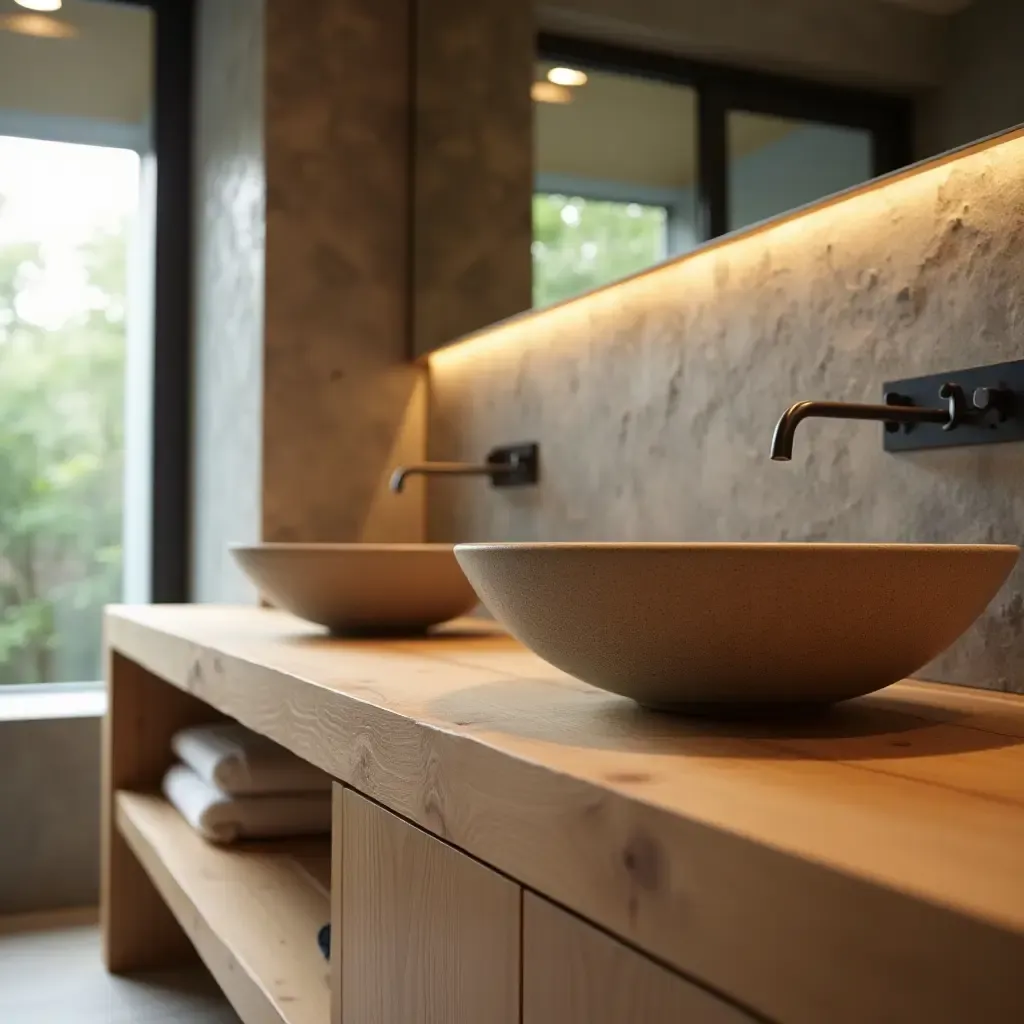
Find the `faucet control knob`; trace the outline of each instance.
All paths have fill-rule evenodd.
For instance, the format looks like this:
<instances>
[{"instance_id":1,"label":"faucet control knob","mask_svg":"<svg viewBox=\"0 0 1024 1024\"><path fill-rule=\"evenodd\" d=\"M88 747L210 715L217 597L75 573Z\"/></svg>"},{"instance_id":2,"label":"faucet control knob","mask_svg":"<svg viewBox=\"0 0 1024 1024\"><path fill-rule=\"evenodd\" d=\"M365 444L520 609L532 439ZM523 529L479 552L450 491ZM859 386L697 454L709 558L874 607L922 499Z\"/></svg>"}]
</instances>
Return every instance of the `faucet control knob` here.
<instances>
[{"instance_id":1,"label":"faucet control knob","mask_svg":"<svg viewBox=\"0 0 1024 1024\"><path fill-rule=\"evenodd\" d=\"M983 413L994 413L999 422L1004 422L1012 412L1014 404L1014 393L1007 389L992 387L979 387L974 390L972 398L974 407Z\"/></svg>"},{"instance_id":2,"label":"faucet control knob","mask_svg":"<svg viewBox=\"0 0 1024 1024\"><path fill-rule=\"evenodd\" d=\"M939 396L948 402L948 420L941 428L946 431L954 430L968 419L969 408L966 397L961 386L955 383L949 382L942 385L939 390Z\"/></svg>"}]
</instances>

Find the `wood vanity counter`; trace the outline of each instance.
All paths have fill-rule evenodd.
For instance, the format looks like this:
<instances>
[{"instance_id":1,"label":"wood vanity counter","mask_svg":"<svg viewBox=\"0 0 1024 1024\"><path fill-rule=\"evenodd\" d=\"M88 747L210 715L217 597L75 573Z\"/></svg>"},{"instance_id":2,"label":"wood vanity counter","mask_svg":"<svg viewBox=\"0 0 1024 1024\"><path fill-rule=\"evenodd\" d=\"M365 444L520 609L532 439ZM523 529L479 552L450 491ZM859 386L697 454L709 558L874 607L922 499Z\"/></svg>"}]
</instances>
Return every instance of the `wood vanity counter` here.
<instances>
[{"instance_id":1,"label":"wood vanity counter","mask_svg":"<svg viewBox=\"0 0 1024 1024\"><path fill-rule=\"evenodd\" d=\"M110 698L105 734L103 922L107 963L116 972L170 961L196 947L246 1022L508 1024L711 1024L764 1020L795 1024L1024 1021L1024 698L910 681L804 720L709 722L651 713L568 677L481 621L462 621L427 639L336 640L286 614L260 609L160 606L110 609L106 621ZM333 844L273 842L218 850L199 841L156 793L176 728L213 717L211 707L272 738L336 778ZM316 948L315 927L331 919L334 939L330 972Z\"/></svg>"}]
</instances>

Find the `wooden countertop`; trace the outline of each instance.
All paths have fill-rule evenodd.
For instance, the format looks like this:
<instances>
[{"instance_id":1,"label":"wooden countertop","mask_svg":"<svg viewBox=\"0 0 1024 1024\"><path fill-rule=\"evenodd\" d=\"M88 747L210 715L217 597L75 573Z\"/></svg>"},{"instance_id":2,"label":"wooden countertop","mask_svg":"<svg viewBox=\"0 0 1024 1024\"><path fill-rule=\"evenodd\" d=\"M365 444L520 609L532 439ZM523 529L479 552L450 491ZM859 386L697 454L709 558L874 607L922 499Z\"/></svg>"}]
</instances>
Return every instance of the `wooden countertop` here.
<instances>
[{"instance_id":1,"label":"wooden countertop","mask_svg":"<svg viewBox=\"0 0 1024 1024\"><path fill-rule=\"evenodd\" d=\"M126 657L280 743L372 798L670 965L772 1017L813 1023L897 1020L902 998L915 999L913 1019L950 1020L950 1006L970 1007L974 1019L1024 1019L1024 763L1024 697L912 682L842 705L818 719L717 723L656 714L569 678L487 624L463 620L433 638L341 641L278 611L197 606L111 608L106 623L108 644Z\"/></svg>"}]
</instances>

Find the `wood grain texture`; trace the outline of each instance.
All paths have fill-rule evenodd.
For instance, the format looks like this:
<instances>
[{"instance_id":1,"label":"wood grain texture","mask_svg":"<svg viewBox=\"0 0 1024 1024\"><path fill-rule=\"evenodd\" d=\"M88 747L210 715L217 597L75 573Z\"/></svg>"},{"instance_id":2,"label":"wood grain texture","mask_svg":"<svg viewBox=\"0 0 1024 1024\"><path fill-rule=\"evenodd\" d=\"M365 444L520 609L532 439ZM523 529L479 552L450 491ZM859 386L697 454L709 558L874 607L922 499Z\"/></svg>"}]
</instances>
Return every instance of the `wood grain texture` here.
<instances>
[{"instance_id":1,"label":"wood grain texture","mask_svg":"<svg viewBox=\"0 0 1024 1024\"><path fill-rule=\"evenodd\" d=\"M197 700L162 681L111 649L107 655L108 708L103 725L101 801L101 899L100 914L104 961L109 971L120 972L192 960L195 952L116 827L113 800L116 788L156 788L172 760L170 739L174 732L185 726L216 719L219 714Z\"/></svg>"},{"instance_id":2,"label":"wood grain texture","mask_svg":"<svg viewBox=\"0 0 1024 1024\"><path fill-rule=\"evenodd\" d=\"M559 673L506 637L461 624L437 639L339 642L284 614L252 609L162 607L112 611L109 622L111 642L151 670L269 736L347 784L687 975L768 1017L792 1024L862 1024L864 1020L997 1021L1024 1017L1024 991L1017 981L1024 950L1024 883L1019 854L1024 845L1024 699L910 682L850 703L816 720L718 723L652 714Z\"/></svg>"},{"instance_id":3,"label":"wood grain texture","mask_svg":"<svg viewBox=\"0 0 1024 1024\"><path fill-rule=\"evenodd\" d=\"M332 939L330 957L330 983L331 995L330 1024L343 1024L342 984L343 980L340 937L343 929L343 887L344 789L340 784L335 783L332 788L331 884L330 893L330 918Z\"/></svg>"},{"instance_id":4,"label":"wood grain texture","mask_svg":"<svg viewBox=\"0 0 1024 1024\"><path fill-rule=\"evenodd\" d=\"M523 901L523 1024L736 1024L752 1024L754 1018L682 977L662 967L535 894L526 892Z\"/></svg>"},{"instance_id":5,"label":"wood grain texture","mask_svg":"<svg viewBox=\"0 0 1024 1024\"><path fill-rule=\"evenodd\" d=\"M240 1017L248 1024L324 1024L329 1018L328 970L316 942L317 930L329 920L329 896L305 867L315 846L313 840L282 841L217 848L197 835L172 806L160 797L119 791L116 798L117 825ZM318 844L321 864L330 864L329 851L321 839Z\"/></svg>"},{"instance_id":6,"label":"wood grain texture","mask_svg":"<svg viewBox=\"0 0 1024 1024\"><path fill-rule=\"evenodd\" d=\"M348 789L344 793L342 948L342 1020L372 1024L519 1024L520 942L520 890L515 884Z\"/></svg>"}]
</instances>

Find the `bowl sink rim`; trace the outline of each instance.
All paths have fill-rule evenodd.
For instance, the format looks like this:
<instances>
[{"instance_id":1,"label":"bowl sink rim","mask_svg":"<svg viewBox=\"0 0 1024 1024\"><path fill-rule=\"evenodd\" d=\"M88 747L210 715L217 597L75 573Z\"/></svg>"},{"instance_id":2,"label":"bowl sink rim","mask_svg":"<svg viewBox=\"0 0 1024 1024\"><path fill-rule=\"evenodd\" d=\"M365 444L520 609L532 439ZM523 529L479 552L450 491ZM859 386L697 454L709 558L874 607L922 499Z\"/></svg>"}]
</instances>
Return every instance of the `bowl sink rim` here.
<instances>
[{"instance_id":1,"label":"bowl sink rim","mask_svg":"<svg viewBox=\"0 0 1024 1024\"><path fill-rule=\"evenodd\" d=\"M596 541L530 541L526 542L469 542L455 544L455 551L497 551L501 550L542 551L631 551L672 552L695 551L787 551L793 550L830 552L839 550L850 551L918 552L985 551L1021 554L1020 545L1005 543L980 543L828 542L729 542L652 542L636 541L618 542Z\"/></svg>"},{"instance_id":2,"label":"bowl sink rim","mask_svg":"<svg viewBox=\"0 0 1024 1024\"><path fill-rule=\"evenodd\" d=\"M400 552L415 553L452 552L455 545L451 543L390 543L332 542L258 542L249 544L240 542L227 545L231 552L266 551L321 552L351 553L355 552L382 553Z\"/></svg>"}]
</instances>

